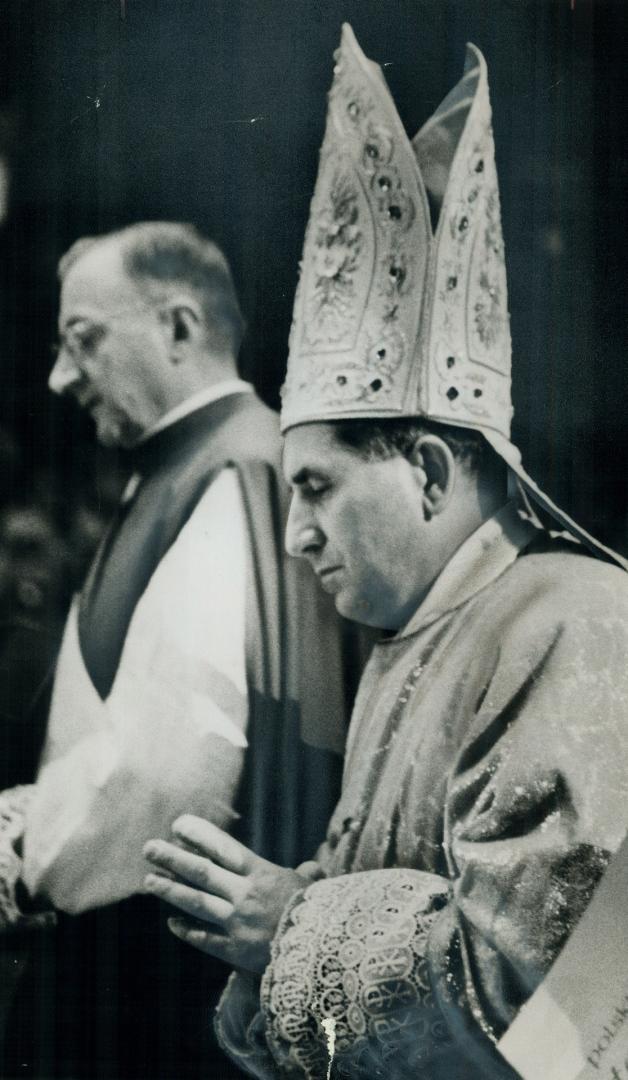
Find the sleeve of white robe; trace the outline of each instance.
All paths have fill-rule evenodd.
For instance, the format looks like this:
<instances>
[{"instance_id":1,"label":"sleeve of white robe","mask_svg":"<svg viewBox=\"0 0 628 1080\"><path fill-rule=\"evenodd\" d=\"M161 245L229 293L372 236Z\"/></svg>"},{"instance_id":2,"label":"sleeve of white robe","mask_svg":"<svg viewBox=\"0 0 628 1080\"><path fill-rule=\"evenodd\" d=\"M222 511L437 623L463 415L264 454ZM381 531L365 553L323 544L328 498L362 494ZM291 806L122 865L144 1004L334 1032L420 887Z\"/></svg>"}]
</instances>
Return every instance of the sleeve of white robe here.
<instances>
[{"instance_id":1,"label":"sleeve of white robe","mask_svg":"<svg viewBox=\"0 0 628 1080\"><path fill-rule=\"evenodd\" d=\"M113 902L138 890L146 870L141 848L149 837L169 835L172 820L182 812L199 814L226 828L234 817L232 806L242 766L248 710L245 665L245 617L247 578L246 524L237 474L226 468L212 484L158 567L137 606L130 625L112 691L104 703L91 704L80 718L72 715L82 702L67 700L67 735L56 733L63 752L47 761L40 772L26 822L23 879L31 893L46 897L60 910L75 912Z\"/></svg>"}]
</instances>

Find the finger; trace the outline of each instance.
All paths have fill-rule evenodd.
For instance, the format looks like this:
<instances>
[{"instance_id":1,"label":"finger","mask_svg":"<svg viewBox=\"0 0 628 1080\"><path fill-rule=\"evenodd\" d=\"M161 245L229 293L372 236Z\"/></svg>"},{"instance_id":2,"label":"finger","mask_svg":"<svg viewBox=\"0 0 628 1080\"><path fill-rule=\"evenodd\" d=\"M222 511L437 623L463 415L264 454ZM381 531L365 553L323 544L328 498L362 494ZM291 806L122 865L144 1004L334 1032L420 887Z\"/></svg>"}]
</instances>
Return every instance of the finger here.
<instances>
[{"instance_id":1,"label":"finger","mask_svg":"<svg viewBox=\"0 0 628 1080\"><path fill-rule=\"evenodd\" d=\"M145 879L144 885L148 892L169 903L202 922L210 922L222 927L232 914L234 909L232 904L225 899L194 889L187 885L173 881L156 874L149 874Z\"/></svg>"},{"instance_id":2,"label":"finger","mask_svg":"<svg viewBox=\"0 0 628 1080\"><path fill-rule=\"evenodd\" d=\"M238 874L244 874L250 866L253 855L247 848L213 823L192 815L183 815L173 823L172 830L174 836L188 844L192 845L203 854L209 857L224 868Z\"/></svg>"},{"instance_id":3,"label":"finger","mask_svg":"<svg viewBox=\"0 0 628 1080\"><path fill-rule=\"evenodd\" d=\"M158 866L158 871L161 876L172 879L176 879L176 875L162 864L155 859L151 859L150 861L155 863L156 866ZM148 858L145 850L144 852L145 857Z\"/></svg>"},{"instance_id":4,"label":"finger","mask_svg":"<svg viewBox=\"0 0 628 1080\"><path fill-rule=\"evenodd\" d=\"M323 870L319 863L313 860L309 860L296 867L296 873L312 882L324 878L325 875Z\"/></svg>"},{"instance_id":5,"label":"finger","mask_svg":"<svg viewBox=\"0 0 628 1080\"><path fill-rule=\"evenodd\" d=\"M203 856L198 855L166 841L155 840L147 843L144 848L144 856L166 874L175 875L200 889L230 901L235 902L241 889L242 877L224 869Z\"/></svg>"},{"instance_id":6,"label":"finger","mask_svg":"<svg viewBox=\"0 0 628 1080\"><path fill-rule=\"evenodd\" d=\"M183 918L169 918L167 922L168 928L176 937L199 950L222 960L227 960L226 950L227 940L219 934L204 930L195 923Z\"/></svg>"}]
</instances>

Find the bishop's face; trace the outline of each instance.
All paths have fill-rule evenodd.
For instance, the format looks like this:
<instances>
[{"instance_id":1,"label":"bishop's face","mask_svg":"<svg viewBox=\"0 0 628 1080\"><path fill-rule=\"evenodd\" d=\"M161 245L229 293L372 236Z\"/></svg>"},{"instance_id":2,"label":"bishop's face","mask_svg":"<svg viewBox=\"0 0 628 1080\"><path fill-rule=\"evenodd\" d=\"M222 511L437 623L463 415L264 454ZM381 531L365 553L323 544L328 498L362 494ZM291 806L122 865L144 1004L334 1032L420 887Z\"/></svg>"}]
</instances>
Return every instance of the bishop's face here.
<instances>
[{"instance_id":1,"label":"bishop's face","mask_svg":"<svg viewBox=\"0 0 628 1080\"><path fill-rule=\"evenodd\" d=\"M337 441L333 424L321 423L299 425L287 432L284 448L284 474L293 491L286 536L287 552L306 559L317 575L323 588L334 596L338 613L367 625L394 630L401 628L413 614L430 584L431 574L422 554L428 528L422 510L420 484L415 466L399 455L383 460L370 461Z\"/></svg>"},{"instance_id":2,"label":"bishop's face","mask_svg":"<svg viewBox=\"0 0 628 1080\"><path fill-rule=\"evenodd\" d=\"M49 379L49 387L55 393L71 395L95 420L98 440L105 445L133 446L164 411L162 379L166 363L164 331L156 310L148 305L124 270L120 253L116 243L103 241L80 256L67 272L62 288L59 321L59 353Z\"/></svg>"}]
</instances>

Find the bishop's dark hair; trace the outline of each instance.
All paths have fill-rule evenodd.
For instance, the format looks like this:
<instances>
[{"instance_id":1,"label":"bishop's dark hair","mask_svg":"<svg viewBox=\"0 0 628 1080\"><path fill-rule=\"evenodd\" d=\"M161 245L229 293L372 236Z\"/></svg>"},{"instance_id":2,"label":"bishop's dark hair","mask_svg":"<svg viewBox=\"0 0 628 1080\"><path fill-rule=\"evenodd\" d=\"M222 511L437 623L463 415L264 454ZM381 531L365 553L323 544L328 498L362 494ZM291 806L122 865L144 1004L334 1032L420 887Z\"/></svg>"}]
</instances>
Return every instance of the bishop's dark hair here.
<instances>
[{"instance_id":1,"label":"bishop's dark hair","mask_svg":"<svg viewBox=\"0 0 628 1080\"><path fill-rule=\"evenodd\" d=\"M424 418L403 418L399 419L353 419L332 421L339 443L355 451L366 460L384 460L396 455L409 456L419 436L426 434L437 435L447 443L454 457L470 472L479 474L490 468L500 467L500 461L491 446L479 431L441 423Z\"/></svg>"}]
</instances>

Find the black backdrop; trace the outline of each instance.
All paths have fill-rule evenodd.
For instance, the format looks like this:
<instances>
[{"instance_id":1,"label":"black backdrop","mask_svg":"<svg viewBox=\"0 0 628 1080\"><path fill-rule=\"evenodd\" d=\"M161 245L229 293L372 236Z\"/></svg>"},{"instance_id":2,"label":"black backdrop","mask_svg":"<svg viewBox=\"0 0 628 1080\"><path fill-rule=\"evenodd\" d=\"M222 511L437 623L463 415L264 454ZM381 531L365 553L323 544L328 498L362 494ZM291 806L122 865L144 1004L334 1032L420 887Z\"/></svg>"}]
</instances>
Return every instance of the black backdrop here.
<instances>
[{"instance_id":1,"label":"black backdrop","mask_svg":"<svg viewBox=\"0 0 628 1080\"><path fill-rule=\"evenodd\" d=\"M91 436L90 426L70 406L51 402L45 386L57 299L55 260L75 238L150 217L191 220L223 245L231 260L250 328L241 360L244 372L274 404L283 373L298 260L324 125L325 98L342 20L350 20L366 53L383 65L403 119L412 135L461 73L466 39L482 48L489 66L508 267L514 355L515 434L531 472L588 527L627 551L626 320L626 49L628 4L621 0L341 0L1 0L0 148L12 166L9 212L0 230L0 421L18 438L28 471L44 466L62 488L79 475Z\"/></svg>"}]
</instances>

